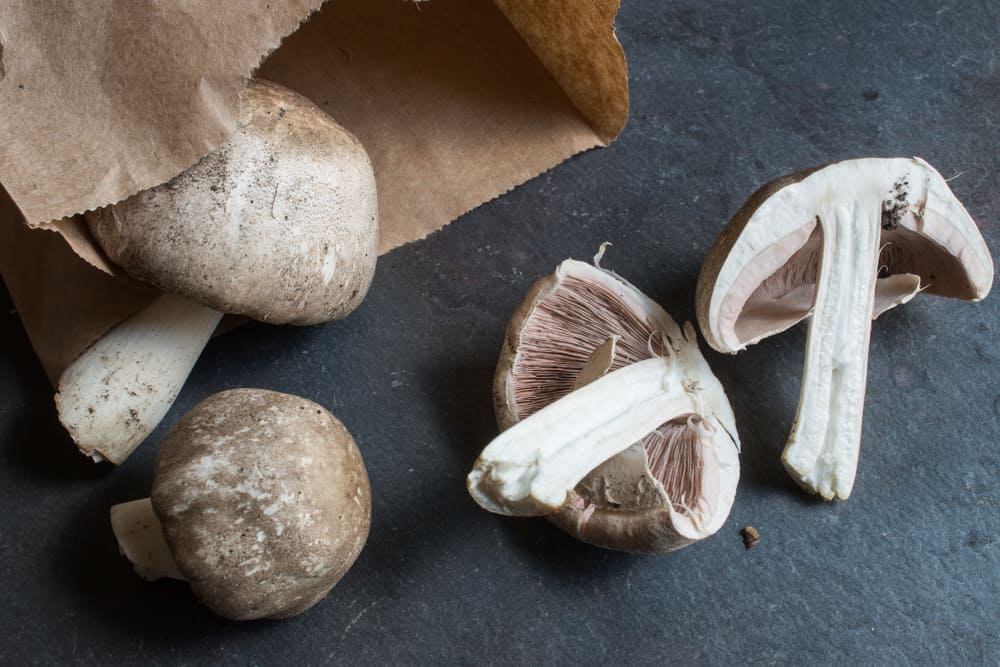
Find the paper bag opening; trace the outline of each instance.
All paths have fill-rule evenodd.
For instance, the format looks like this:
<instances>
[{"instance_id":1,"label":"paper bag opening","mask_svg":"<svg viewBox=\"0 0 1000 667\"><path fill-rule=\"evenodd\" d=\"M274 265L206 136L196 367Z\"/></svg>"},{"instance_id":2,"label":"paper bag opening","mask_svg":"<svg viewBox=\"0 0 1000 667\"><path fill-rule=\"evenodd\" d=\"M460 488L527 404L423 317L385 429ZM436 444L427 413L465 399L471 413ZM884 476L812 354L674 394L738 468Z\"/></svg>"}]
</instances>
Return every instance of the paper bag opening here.
<instances>
[{"instance_id":1,"label":"paper bag opening","mask_svg":"<svg viewBox=\"0 0 1000 667\"><path fill-rule=\"evenodd\" d=\"M427 235L464 213L543 172L575 153L611 142L628 116L625 59L612 31L616 0L581 3L570 0L430 0L418 3L395 0L332 0L302 25L260 65L256 75L281 83L311 99L363 141L375 167L381 215L381 253ZM7 206L0 221L0 268L34 345L51 379L99 336L150 300L153 292L133 283L106 278L79 257L101 267L101 255L82 226L69 220L53 226L61 235L22 230L19 210L35 223L63 214L69 205L79 211L123 199L152 179L168 180L191 164L190 156L155 144L197 146L195 160L223 142L235 121L239 87L214 85L212 103L184 109L196 119L178 123L174 114L88 117L88 107L47 121L77 124L50 135L41 127L16 150L0 148L0 177L6 186L11 170L22 166L29 172L14 185L62 172L67 184L51 201L32 190L9 188L16 208ZM174 42L160 34L156 41L165 49L189 49L189 60L171 51L172 72L157 70L156 63L120 65L121 53L105 53L103 62L86 61L82 72L71 68L74 43L58 45L62 76L77 76L74 86L92 86L107 96L104 104L127 104L137 90L149 89L151 98L163 97L158 76L175 75L187 85L206 85L197 75L208 40L225 54L211 58L216 82L250 74L249 67L273 47L275 35L292 28L313 9L306 1L276 11L264 28L257 24L267 13L261 2L236 3L241 12L219 11L214 3L193 11L209 13L208 26L226 34L192 31L193 19L159 18L157 28L174 31ZM43 58L42 49L16 48L45 33L27 3L15 3L0 11L7 76L0 84L0 109L28 113L14 86L19 79L46 91L68 82L28 77L24 53ZM81 3L74 20L99 31L103 13L132 13L134 5ZM58 303L104 304L60 321ZM143 177L138 180L123 166L141 162ZM119 16L110 23L119 35L129 21ZM136 121L149 125L141 142L136 141ZM80 143L104 145L100 152L79 150ZM143 40L142 22L135 22L133 39ZM77 143L60 144L64 135L75 132ZM146 47L135 58L156 56ZM48 181L45 193L58 188ZM81 288L66 291L69 281Z\"/></svg>"}]
</instances>

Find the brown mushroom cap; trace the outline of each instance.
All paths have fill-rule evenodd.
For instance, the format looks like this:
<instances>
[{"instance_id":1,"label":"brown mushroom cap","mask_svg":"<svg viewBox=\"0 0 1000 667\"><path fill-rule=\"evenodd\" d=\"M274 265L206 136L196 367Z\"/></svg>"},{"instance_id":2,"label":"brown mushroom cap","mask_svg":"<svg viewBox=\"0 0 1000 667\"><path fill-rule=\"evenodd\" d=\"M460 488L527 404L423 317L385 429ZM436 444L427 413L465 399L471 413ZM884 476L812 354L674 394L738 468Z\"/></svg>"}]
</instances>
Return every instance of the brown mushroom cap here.
<instances>
[{"instance_id":1,"label":"brown mushroom cap","mask_svg":"<svg viewBox=\"0 0 1000 667\"><path fill-rule=\"evenodd\" d=\"M648 457L644 444L639 442L592 470L577 486L578 501L546 517L557 527L580 540L603 548L642 553L663 553L677 550L700 539L678 532L675 513L668 508L669 500L649 468ZM686 434L679 430L685 424L677 423L674 428L682 438Z\"/></svg>"},{"instance_id":2,"label":"brown mushroom cap","mask_svg":"<svg viewBox=\"0 0 1000 667\"><path fill-rule=\"evenodd\" d=\"M316 403L291 395L256 389L234 389L207 398L181 419L169 433L158 456L151 498L154 510L179 569L203 603L222 616L236 620L288 617L303 612L325 596L354 562L367 539L372 501L367 474L358 448L348 431L334 416Z\"/></svg>"},{"instance_id":3,"label":"brown mushroom cap","mask_svg":"<svg viewBox=\"0 0 1000 667\"><path fill-rule=\"evenodd\" d=\"M987 295L993 279L992 259L975 223L939 173L920 158L863 158L807 169L765 184L745 202L712 246L702 267L696 290L697 316L707 342L718 351L733 352L787 329L810 315L823 240L816 216L819 207L825 200L861 198L881 212L881 252L875 292L874 317L907 300L918 291L975 301Z\"/></svg>"},{"instance_id":4,"label":"brown mushroom cap","mask_svg":"<svg viewBox=\"0 0 1000 667\"><path fill-rule=\"evenodd\" d=\"M612 336L617 342L608 370L612 371L641 360L673 354L670 341L693 346L706 399L713 404L706 408L718 418L719 430L710 434L696 415L681 415L667 421L654 432L591 471L575 488L576 501L547 516L555 525L580 540L600 547L636 552L662 552L675 550L717 531L728 515L738 477L738 442L732 412L722 388L701 357L694 340L687 340L680 327L655 303L618 275L582 262L567 260L552 274L535 283L509 323L494 380L494 404L498 425L505 430L574 390L593 353ZM728 448L718 455L714 438L725 439Z\"/></svg>"},{"instance_id":5,"label":"brown mushroom cap","mask_svg":"<svg viewBox=\"0 0 1000 667\"><path fill-rule=\"evenodd\" d=\"M371 282L377 255L378 226L375 181L370 161L359 141L309 100L275 84L254 79L244 91L238 129L226 143L173 180L87 215L91 231L110 258L134 277L222 312L240 314L271 323L312 324L345 316L361 302Z\"/></svg>"}]
</instances>

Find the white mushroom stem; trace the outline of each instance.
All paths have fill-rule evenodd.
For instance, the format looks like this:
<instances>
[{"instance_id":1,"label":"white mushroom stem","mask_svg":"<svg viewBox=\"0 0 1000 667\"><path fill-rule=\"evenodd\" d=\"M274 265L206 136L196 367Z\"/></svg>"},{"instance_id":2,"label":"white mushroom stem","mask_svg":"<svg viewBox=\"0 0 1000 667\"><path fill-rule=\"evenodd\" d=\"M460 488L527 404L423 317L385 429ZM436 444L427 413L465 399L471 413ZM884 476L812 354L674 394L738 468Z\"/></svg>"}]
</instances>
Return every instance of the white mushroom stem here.
<instances>
[{"instance_id":1,"label":"white mushroom stem","mask_svg":"<svg viewBox=\"0 0 1000 667\"><path fill-rule=\"evenodd\" d=\"M111 506L110 517L112 528L119 545L120 552L132 563L137 574L148 581L154 581L161 578L185 579L179 570L163 535L161 525L153 511L150 497Z\"/></svg>"},{"instance_id":2,"label":"white mushroom stem","mask_svg":"<svg viewBox=\"0 0 1000 667\"><path fill-rule=\"evenodd\" d=\"M859 456L871 323L873 318L881 226L881 196L849 202L827 201L818 211L823 236L822 257L814 300L814 311L809 325L800 399L795 423L782 457L786 470L804 487L828 500L836 496L845 500L852 491Z\"/></svg>"},{"instance_id":3,"label":"white mushroom stem","mask_svg":"<svg viewBox=\"0 0 1000 667\"><path fill-rule=\"evenodd\" d=\"M483 508L499 514L529 516L546 514L564 506L570 500L572 490L583 477L597 466L630 446L665 422L678 415L703 412L696 384L688 378L674 357L657 357L635 363L601 377L563 397L506 430L485 448L468 477L468 491Z\"/></svg>"},{"instance_id":4,"label":"white mushroom stem","mask_svg":"<svg viewBox=\"0 0 1000 667\"><path fill-rule=\"evenodd\" d=\"M156 427L170 408L221 318L221 313L176 296L163 294L144 309L119 324L92 345L61 374L55 399L60 420L81 450L96 461L107 460L117 464L122 462Z\"/></svg>"}]
</instances>

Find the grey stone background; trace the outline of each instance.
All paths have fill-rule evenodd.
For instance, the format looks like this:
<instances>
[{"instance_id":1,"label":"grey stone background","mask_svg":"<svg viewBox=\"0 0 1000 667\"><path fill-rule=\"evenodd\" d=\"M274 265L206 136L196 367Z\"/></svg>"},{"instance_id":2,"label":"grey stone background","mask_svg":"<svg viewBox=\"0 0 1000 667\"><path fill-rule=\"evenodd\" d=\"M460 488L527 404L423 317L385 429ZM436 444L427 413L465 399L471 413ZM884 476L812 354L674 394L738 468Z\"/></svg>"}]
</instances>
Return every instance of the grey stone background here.
<instances>
[{"instance_id":1,"label":"grey stone background","mask_svg":"<svg viewBox=\"0 0 1000 667\"><path fill-rule=\"evenodd\" d=\"M743 475L730 520L716 536L673 555L642 557L603 551L571 541L542 520L505 519L480 511L464 492L464 477L479 450L495 433L490 400L491 377L507 319L531 284L566 257L589 258L604 239L615 243L604 260L682 319L693 319L693 288L701 261L719 230L756 186L788 171L832 160L871 155L919 155L938 167L979 222L995 256L1000 245L1000 5L994 0L857 2L625 0L616 24L630 63L631 117L622 137L608 149L588 152L467 215L433 236L383 257L372 290L360 310L343 322L305 329L247 326L211 342L175 406L149 444L116 470L83 460L58 426L49 388L5 291L0 291L0 586L0 663L267 664L998 664L1000 658L1000 294L976 305L921 296L874 323L861 464L852 499L830 505L804 496L786 476L777 460L794 416L805 337L802 326L734 357L706 354L729 392L743 440ZM354 433L368 464L375 501L370 541L353 569L325 602L300 617L282 622L230 623L197 606L182 583L142 583L118 554L107 520L108 505L147 494L155 450L166 428L204 396L234 386L257 386L303 395L330 407ZM762 532L759 547L745 552L737 531L750 523Z\"/></svg>"}]
</instances>

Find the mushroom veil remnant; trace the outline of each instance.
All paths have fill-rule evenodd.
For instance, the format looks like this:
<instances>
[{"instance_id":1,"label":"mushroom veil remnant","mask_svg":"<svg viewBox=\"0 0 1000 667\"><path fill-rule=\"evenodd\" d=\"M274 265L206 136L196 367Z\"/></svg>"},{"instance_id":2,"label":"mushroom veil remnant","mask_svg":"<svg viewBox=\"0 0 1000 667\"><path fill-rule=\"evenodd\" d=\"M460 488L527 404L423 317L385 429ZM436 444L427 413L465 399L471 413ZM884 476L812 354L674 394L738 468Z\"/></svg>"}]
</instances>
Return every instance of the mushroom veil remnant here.
<instances>
[{"instance_id":1,"label":"mushroom veil remnant","mask_svg":"<svg viewBox=\"0 0 1000 667\"><path fill-rule=\"evenodd\" d=\"M172 403L223 313L244 315L267 323L307 325L345 317L361 303L371 282L377 257L378 223L374 172L360 142L310 101L273 83L250 80L243 95L239 125L233 136L218 149L169 182L86 215L90 230L110 259L134 277L164 290L166 294L98 340L61 375L56 398L60 419L83 452L118 464L155 428Z\"/></svg>"},{"instance_id":2,"label":"mushroom veil remnant","mask_svg":"<svg viewBox=\"0 0 1000 667\"><path fill-rule=\"evenodd\" d=\"M324 597L351 567L366 541L370 523L371 499L368 477L359 450L346 428L320 405L295 396L257 389L234 389L206 398L176 424L167 436L156 463L151 497L111 507L111 523L121 550L142 577L151 581L163 577L186 579L200 600L219 615L236 620L288 617L303 612Z\"/></svg>"},{"instance_id":3,"label":"mushroom veil remnant","mask_svg":"<svg viewBox=\"0 0 1000 667\"><path fill-rule=\"evenodd\" d=\"M703 334L713 349L733 353L788 328L811 315L798 413L782 457L786 469L802 487L827 499L849 497L853 486L859 454L871 322L886 310L906 302L919 292L976 301L988 295L993 277L993 261L976 224L940 174L920 158L866 159L850 160L800 172L765 185L744 204L710 250L697 284L697 313Z\"/></svg>"},{"instance_id":4,"label":"mushroom veil remnant","mask_svg":"<svg viewBox=\"0 0 1000 667\"><path fill-rule=\"evenodd\" d=\"M580 540L603 547L638 552L669 552L715 533L725 521L734 499L739 474L738 439L733 414L722 388L699 351L692 325L679 326L663 309L615 273L571 259L533 287L509 325L494 384L495 410L503 433L484 449L468 477L469 492L484 509L501 514L525 516L548 515L552 522Z\"/></svg>"}]
</instances>

